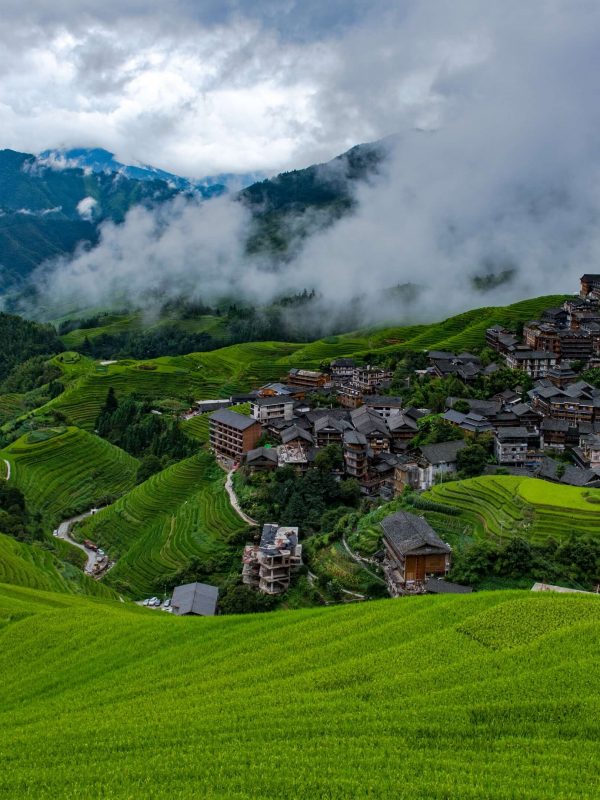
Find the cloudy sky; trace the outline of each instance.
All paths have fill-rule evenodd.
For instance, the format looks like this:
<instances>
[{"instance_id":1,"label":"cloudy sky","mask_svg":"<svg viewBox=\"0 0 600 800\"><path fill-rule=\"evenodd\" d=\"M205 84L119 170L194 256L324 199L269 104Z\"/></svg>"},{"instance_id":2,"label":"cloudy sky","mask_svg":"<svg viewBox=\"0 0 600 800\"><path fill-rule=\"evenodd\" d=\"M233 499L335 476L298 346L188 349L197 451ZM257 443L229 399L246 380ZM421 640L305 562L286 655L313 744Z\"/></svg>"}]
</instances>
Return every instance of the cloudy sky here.
<instances>
[{"instance_id":1,"label":"cloudy sky","mask_svg":"<svg viewBox=\"0 0 600 800\"><path fill-rule=\"evenodd\" d=\"M494 91L495 70L512 72L515 58L521 70L545 68L536 58L562 58L561 45L581 45L598 26L598 2L441 0L156 0L2 0L0 22L0 145L34 152L57 146L101 146L114 151L122 161L149 163L181 174L198 177L219 171L280 170L326 159L356 143L415 127L428 130L454 118L466 95ZM487 87L479 79L488 69ZM574 66L569 58L564 65L566 72Z\"/></svg>"},{"instance_id":2,"label":"cloudy sky","mask_svg":"<svg viewBox=\"0 0 600 800\"><path fill-rule=\"evenodd\" d=\"M397 133L397 150L380 182L359 189L355 214L310 240L291 270L276 275L246 260L243 245L249 222L246 215L225 200L208 207L175 205L156 216L139 209L121 228L105 227L101 247L52 274L51 285L90 287L90 299L126 277L133 294L171 274L173 286L215 295L232 285L267 296L282 291L315 287L329 301L347 305L356 295L370 297L374 321L382 317L381 292L409 282L426 287L405 315L433 318L478 305L506 302L552 292L575 291L580 271L598 271L600 263L600 101L600 3L596 0L331 0L171 0L162 3L145 0L2 0L0 67L0 137L4 146L35 152L54 146L101 146L114 151L121 161L147 163L195 178L220 171L280 170L325 160L355 144ZM509 272L513 279L484 296L473 290L475 279ZM396 306L385 312L389 319L401 315Z\"/></svg>"}]
</instances>

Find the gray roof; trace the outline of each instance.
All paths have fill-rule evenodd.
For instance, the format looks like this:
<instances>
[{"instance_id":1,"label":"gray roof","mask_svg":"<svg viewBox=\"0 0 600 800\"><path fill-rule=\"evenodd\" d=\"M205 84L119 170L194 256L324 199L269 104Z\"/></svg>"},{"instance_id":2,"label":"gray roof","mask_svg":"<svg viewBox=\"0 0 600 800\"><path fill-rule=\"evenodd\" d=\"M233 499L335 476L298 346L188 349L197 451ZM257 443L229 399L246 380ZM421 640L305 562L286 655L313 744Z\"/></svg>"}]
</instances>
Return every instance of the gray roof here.
<instances>
[{"instance_id":1,"label":"gray roof","mask_svg":"<svg viewBox=\"0 0 600 800\"><path fill-rule=\"evenodd\" d=\"M210 419L235 428L242 431L254 425L259 424L255 419L227 409L223 409L211 414Z\"/></svg>"},{"instance_id":2,"label":"gray roof","mask_svg":"<svg viewBox=\"0 0 600 800\"><path fill-rule=\"evenodd\" d=\"M219 592L217 587L202 583L198 582L177 586L174 590L171 602L174 612L179 615L189 614L193 614L205 616L211 616L215 615Z\"/></svg>"},{"instance_id":3,"label":"gray roof","mask_svg":"<svg viewBox=\"0 0 600 800\"><path fill-rule=\"evenodd\" d=\"M402 408L402 398L398 396L393 396L365 395L363 397L365 405L371 407L379 407Z\"/></svg>"},{"instance_id":4,"label":"gray roof","mask_svg":"<svg viewBox=\"0 0 600 800\"><path fill-rule=\"evenodd\" d=\"M520 426L514 427L506 427L498 429L496 436L499 440L512 439L527 439L530 435L526 427Z\"/></svg>"},{"instance_id":5,"label":"gray roof","mask_svg":"<svg viewBox=\"0 0 600 800\"><path fill-rule=\"evenodd\" d=\"M539 428L543 431L563 432L567 433L570 427L568 420L559 420L548 417L544 417Z\"/></svg>"},{"instance_id":6,"label":"gray roof","mask_svg":"<svg viewBox=\"0 0 600 800\"><path fill-rule=\"evenodd\" d=\"M352 444L364 446L367 444L367 440L366 436L362 433L358 431L354 430L347 430L343 436L343 440L345 444Z\"/></svg>"},{"instance_id":7,"label":"gray roof","mask_svg":"<svg viewBox=\"0 0 600 800\"><path fill-rule=\"evenodd\" d=\"M295 402L294 399L286 395L275 395L277 396L258 397L251 402L259 406L268 406L275 405L292 404Z\"/></svg>"},{"instance_id":8,"label":"gray roof","mask_svg":"<svg viewBox=\"0 0 600 800\"><path fill-rule=\"evenodd\" d=\"M277 464L278 460L277 450L274 448L260 447L251 450L247 452L245 457L248 464L250 464L254 461L264 458Z\"/></svg>"},{"instance_id":9,"label":"gray roof","mask_svg":"<svg viewBox=\"0 0 600 800\"><path fill-rule=\"evenodd\" d=\"M362 406L350 412L351 420L355 428L366 435L374 433L378 433L389 438L389 431L385 422L376 411L366 406Z\"/></svg>"},{"instance_id":10,"label":"gray roof","mask_svg":"<svg viewBox=\"0 0 600 800\"><path fill-rule=\"evenodd\" d=\"M404 511L400 511L383 519L380 524L384 532L384 537L397 553L404 555L416 551L423 555L452 552L450 546L443 542L424 518Z\"/></svg>"},{"instance_id":11,"label":"gray roof","mask_svg":"<svg viewBox=\"0 0 600 800\"><path fill-rule=\"evenodd\" d=\"M436 444L422 445L419 449L420 451L430 464L451 463L455 462L457 457L458 452L466 446L466 441L462 440L444 442Z\"/></svg>"},{"instance_id":12,"label":"gray roof","mask_svg":"<svg viewBox=\"0 0 600 800\"><path fill-rule=\"evenodd\" d=\"M416 420L412 417L403 412L391 415L387 421L388 429L393 432L403 427L411 428L411 430L418 431L418 426Z\"/></svg>"},{"instance_id":13,"label":"gray roof","mask_svg":"<svg viewBox=\"0 0 600 800\"><path fill-rule=\"evenodd\" d=\"M458 584L447 581L441 578L430 577L425 582L425 587L427 592L435 594L444 594L448 593L461 594L470 593L473 591L472 587Z\"/></svg>"},{"instance_id":14,"label":"gray roof","mask_svg":"<svg viewBox=\"0 0 600 800\"><path fill-rule=\"evenodd\" d=\"M310 432L302 427L295 425L284 429L281 434L281 440L283 444L285 444L296 439L302 439L310 443L314 443L314 438Z\"/></svg>"}]
</instances>

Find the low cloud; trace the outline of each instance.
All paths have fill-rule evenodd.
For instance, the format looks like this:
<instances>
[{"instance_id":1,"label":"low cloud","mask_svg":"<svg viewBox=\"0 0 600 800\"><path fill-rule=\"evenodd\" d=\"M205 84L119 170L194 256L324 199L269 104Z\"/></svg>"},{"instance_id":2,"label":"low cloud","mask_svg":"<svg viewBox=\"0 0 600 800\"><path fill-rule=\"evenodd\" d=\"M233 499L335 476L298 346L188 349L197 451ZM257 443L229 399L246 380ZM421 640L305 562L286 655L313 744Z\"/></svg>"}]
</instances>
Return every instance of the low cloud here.
<instances>
[{"instance_id":1,"label":"low cloud","mask_svg":"<svg viewBox=\"0 0 600 800\"><path fill-rule=\"evenodd\" d=\"M82 199L77 205L77 211L83 220L92 221L94 215L94 211L97 205L97 201L93 197L89 196Z\"/></svg>"},{"instance_id":2,"label":"low cloud","mask_svg":"<svg viewBox=\"0 0 600 800\"><path fill-rule=\"evenodd\" d=\"M252 219L242 205L223 198L203 205L180 199L155 212L134 209L123 226L104 225L99 247L46 270L45 285L50 296L63 299L70 292L93 302L127 296L134 304L151 292L213 299L236 292L259 304L292 291L314 289L320 299L314 305L316 317L337 321L344 314L363 323L433 319L475 306L498 304L541 294L575 290L581 271L598 271L600 262L600 161L597 81L600 65L600 7L591 3L545 2L489 4L460 0L453 4L430 3L382 4L379 13L334 26L327 36L288 36L283 50L281 29L265 28L267 16L214 22L204 52L228 40L210 71L182 33L172 59L155 43L127 61L119 50L114 59L131 73L128 87L141 90L147 114L127 116L128 143L177 142L177 163L209 163L231 147L244 154L244 166L294 163L300 152L308 164L358 141L397 131L397 147L386 172L377 182L357 188L355 212L323 231L317 214L311 235L293 261L274 268L269 260L248 257L244 249ZM186 74L205 87L206 109L220 109L207 141L199 143L191 131L198 130L203 106ZM104 74L108 64L94 55ZM237 24L238 39L228 38Z\"/></svg>"}]
</instances>

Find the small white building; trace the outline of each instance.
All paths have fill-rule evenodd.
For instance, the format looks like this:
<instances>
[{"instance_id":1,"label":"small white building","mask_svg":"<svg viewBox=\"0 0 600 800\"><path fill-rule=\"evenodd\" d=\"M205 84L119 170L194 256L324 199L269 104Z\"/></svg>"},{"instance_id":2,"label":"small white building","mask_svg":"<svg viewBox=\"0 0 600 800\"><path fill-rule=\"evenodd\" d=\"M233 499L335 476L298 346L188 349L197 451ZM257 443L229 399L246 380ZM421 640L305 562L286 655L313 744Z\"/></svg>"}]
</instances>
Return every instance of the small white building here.
<instances>
[{"instance_id":1,"label":"small white building","mask_svg":"<svg viewBox=\"0 0 600 800\"><path fill-rule=\"evenodd\" d=\"M285 396L273 396L271 397L259 397L251 402L251 414L253 418L263 424L275 419L282 419L289 421L293 420L295 399Z\"/></svg>"}]
</instances>

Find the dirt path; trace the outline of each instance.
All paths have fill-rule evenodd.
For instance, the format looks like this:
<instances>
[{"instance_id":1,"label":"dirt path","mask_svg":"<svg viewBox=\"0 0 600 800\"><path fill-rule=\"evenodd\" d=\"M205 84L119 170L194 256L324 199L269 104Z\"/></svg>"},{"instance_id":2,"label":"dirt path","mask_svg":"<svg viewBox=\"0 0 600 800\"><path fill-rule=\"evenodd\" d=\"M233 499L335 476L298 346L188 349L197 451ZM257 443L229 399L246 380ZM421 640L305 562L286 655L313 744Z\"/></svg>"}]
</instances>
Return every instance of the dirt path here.
<instances>
[{"instance_id":1,"label":"dirt path","mask_svg":"<svg viewBox=\"0 0 600 800\"><path fill-rule=\"evenodd\" d=\"M342 540L343 546L347 552L351 559L361 566L368 574L380 583L385 584L384 580L365 566L365 560L352 551L343 535Z\"/></svg>"},{"instance_id":2,"label":"dirt path","mask_svg":"<svg viewBox=\"0 0 600 800\"><path fill-rule=\"evenodd\" d=\"M252 526L257 526L258 522L246 514L241 508L232 483L232 477L235 470L230 470L227 474L225 485L225 487L229 497L231 505L238 515L248 524Z\"/></svg>"}]
</instances>

